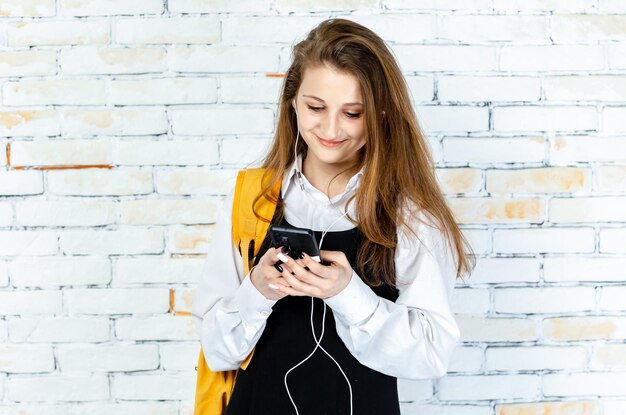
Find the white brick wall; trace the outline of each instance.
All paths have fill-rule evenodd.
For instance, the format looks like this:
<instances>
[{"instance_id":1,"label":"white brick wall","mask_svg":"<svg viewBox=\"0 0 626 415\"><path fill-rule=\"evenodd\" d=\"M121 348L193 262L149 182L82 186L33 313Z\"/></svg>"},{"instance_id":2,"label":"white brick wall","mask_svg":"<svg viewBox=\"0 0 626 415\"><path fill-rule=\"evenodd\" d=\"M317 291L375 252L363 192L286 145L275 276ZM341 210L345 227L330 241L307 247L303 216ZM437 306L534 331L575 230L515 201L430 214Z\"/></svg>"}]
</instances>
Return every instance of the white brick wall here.
<instances>
[{"instance_id":1,"label":"white brick wall","mask_svg":"<svg viewBox=\"0 0 626 415\"><path fill-rule=\"evenodd\" d=\"M233 185L237 169L259 161L273 134L281 75L290 62L290 46L317 23L331 16L348 17L373 29L390 44L407 79L414 105L435 157L440 185L479 257L472 278L458 282L452 302L463 335L446 377L438 380L399 381L404 415L506 415L539 414L621 415L626 412L626 164L626 3L621 0L386 0L330 1L260 0L0 0L0 415L111 415L191 415L199 344L189 311L220 201Z\"/></svg>"}]
</instances>

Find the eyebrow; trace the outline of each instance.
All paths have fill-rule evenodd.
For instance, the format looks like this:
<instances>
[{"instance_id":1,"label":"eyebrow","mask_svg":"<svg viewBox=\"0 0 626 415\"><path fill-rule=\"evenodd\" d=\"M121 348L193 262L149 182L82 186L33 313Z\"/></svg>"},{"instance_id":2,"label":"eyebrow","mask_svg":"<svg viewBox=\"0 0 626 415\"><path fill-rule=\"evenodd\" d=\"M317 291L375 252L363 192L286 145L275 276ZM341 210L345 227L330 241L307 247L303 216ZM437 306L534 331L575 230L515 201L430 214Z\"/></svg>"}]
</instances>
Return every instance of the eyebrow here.
<instances>
[{"instance_id":1,"label":"eyebrow","mask_svg":"<svg viewBox=\"0 0 626 415\"><path fill-rule=\"evenodd\" d=\"M326 102L322 99L316 96L303 94L302 96L312 98L323 103L325 103ZM349 106L360 105L362 106L363 104L359 102L353 102L349 103L344 103L343 105Z\"/></svg>"}]
</instances>

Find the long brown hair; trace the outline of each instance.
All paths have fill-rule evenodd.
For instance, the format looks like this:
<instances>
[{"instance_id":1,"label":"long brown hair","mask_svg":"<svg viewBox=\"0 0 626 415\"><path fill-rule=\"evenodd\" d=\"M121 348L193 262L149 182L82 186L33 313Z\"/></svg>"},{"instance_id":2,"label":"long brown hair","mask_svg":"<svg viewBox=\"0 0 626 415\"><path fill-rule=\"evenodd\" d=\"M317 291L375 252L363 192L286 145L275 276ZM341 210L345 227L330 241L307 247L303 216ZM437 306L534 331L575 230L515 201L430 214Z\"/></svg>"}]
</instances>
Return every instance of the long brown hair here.
<instances>
[{"instance_id":1,"label":"long brown hair","mask_svg":"<svg viewBox=\"0 0 626 415\"><path fill-rule=\"evenodd\" d=\"M277 203L278 217L282 217L283 207L281 201L270 190L294 161L294 146L298 128L294 110L291 104L300 87L305 69L326 65L339 69L355 76L360 85L364 103L366 142L359 161L365 168L361 182L354 196L357 219L351 218L365 236L357 256L357 273L367 279L369 285L396 284L394 257L397 240L397 229L405 229L418 238L409 223L420 220L416 212L428 213L433 225L442 231L450 249L456 253L457 279L475 267L475 257L470 245L461 232L437 182L432 158L424 135L420 129L411 103L406 82L391 51L380 37L369 29L350 20L335 18L324 21L312 30L305 39L294 46L292 53L292 63L284 76L278 108L277 126L271 147L262 165L267 169L262 191L255 200L255 205L262 196ZM306 156L306 143L299 139L297 152Z\"/></svg>"}]
</instances>

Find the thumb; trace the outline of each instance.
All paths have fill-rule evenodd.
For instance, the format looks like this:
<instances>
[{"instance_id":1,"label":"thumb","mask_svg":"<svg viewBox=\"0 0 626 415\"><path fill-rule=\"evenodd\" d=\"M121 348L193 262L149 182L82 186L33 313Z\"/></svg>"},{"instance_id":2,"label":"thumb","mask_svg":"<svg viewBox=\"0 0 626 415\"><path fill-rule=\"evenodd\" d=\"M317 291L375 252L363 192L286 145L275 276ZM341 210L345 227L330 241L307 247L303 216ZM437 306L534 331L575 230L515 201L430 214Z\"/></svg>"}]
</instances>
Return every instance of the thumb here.
<instances>
[{"instance_id":1,"label":"thumb","mask_svg":"<svg viewBox=\"0 0 626 415\"><path fill-rule=\"evenodd\" d=\"M347 262L347 259L344 253L340 251L335 251L321 250L320 253L321 258L324 262L331 263L343 263Z\"/></svg>"}]
</instances>

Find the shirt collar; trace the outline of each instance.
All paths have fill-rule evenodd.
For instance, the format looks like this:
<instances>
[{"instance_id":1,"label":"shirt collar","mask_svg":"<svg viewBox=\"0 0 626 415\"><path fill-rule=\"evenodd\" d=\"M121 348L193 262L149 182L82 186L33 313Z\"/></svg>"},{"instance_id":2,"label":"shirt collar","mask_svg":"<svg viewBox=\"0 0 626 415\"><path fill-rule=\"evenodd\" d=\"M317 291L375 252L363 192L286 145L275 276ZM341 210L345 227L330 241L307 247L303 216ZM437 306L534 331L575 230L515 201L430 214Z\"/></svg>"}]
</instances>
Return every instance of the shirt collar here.
<instances>
[{"instance_id":1,"label":"shirt collar","mask_svg":"<svg viewBox=\"0 0 626 415\"><path fill-rule=\"evenodd\" d=\"M283 198L290 186L299 186L299 184L297 181L297 172L302 173L302 155L298 154L295 161L292 164L289 169L286 170L283 176L283 181L281 189L281 195ZM346 188L346 192L350 191L357 187L364 173L365 167L366 166L362 166L358 172L350 178L347 184Z\"/></svg>"}]
</instances>

